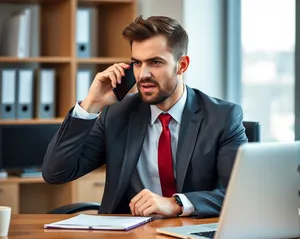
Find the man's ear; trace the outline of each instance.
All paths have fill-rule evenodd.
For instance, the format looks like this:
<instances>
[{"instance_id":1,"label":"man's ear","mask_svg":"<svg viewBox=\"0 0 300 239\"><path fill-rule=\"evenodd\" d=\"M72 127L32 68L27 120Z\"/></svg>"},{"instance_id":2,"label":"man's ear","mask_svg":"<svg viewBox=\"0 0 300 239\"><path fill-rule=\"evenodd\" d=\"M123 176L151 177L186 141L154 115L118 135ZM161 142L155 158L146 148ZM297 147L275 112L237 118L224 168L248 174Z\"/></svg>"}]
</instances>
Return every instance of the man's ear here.
<instances>
[{"instance_id":1,"label":"man's ear","mask_svg":"<svg viewBox=\"0 0 300 239\"><path fill-rule=\"evenodd\" d=\"M187 69L189 65L190 61L190 60L189 56L185 55L186 56L183 56L179 59L178 64L178 69L177 73L178 75L182 75Z\"/></svg>"}]
</instances>

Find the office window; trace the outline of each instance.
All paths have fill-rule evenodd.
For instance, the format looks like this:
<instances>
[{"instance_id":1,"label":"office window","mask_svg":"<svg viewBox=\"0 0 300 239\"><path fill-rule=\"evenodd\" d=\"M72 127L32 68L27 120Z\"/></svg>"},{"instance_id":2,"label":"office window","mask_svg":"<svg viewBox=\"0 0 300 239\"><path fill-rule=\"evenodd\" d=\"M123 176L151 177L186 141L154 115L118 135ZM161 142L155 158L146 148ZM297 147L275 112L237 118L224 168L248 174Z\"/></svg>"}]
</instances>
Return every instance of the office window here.
<instances>
[{"instance_id":1,"label":"office window","mask_svg":"<svg viewBox=\"0 0 300 239\"><path fill-rule=\"evenodd\" d=\"M295 25L295 0L242 0L242 12L241 16L242 22L241 28L242 32L242 103L245 120L251 120L260 121L261 125L262 141L293 141L295 132L294 127L294 85L295 81L294 72Z\"/></svg>"}]
</instances>

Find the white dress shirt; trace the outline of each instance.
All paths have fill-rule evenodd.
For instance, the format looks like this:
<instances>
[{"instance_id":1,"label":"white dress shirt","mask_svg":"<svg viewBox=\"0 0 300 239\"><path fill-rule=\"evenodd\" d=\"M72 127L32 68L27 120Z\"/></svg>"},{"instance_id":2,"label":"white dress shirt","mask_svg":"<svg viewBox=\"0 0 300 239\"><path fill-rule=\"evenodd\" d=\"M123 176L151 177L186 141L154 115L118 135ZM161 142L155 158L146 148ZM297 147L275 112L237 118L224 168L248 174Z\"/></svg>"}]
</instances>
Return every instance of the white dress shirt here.
<instances>
[{"instance_id":1,"label":"white dress shirt","mask_svg":"<svg viewBox=\"0 0 300 239\"><path fill-rule=\"evenodd\" d=\"M146 188L155 193L159 195L162 195L161 187L158 169L158 163L157 159L158 151L158 143L160 135L162 131L162 126L160 121L158 117L163 111L155 105L150 105L151 113L151 117L149 121L147 132L142 148L141 154L137 166L137 171L142 184ZM179 100L169 111L164 113L169 113L172 117L169 125L171 136L171 144L174 176L176 180L176 156L179 133L182 115L187 98L186 87L184 87L184 92ZM77 102L73 111L72 116L76 118L87 119L95 119L100 114L90 114L83 109ZM184 194L175 194L179 196L183 204L182 212L181 216L187 216L191 214L194 210L194 206L192 204Z\"/></svg>"}]
</instances>

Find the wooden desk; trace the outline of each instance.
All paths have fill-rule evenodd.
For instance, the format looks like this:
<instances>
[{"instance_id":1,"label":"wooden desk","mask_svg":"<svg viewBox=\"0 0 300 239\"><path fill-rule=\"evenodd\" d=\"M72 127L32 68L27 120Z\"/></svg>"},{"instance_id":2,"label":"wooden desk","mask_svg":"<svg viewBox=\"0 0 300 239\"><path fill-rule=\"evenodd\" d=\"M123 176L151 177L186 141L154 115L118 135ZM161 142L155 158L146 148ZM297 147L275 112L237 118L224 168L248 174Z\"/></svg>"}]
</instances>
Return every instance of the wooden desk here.
<instances>
[{"instance_id":1,"label":"wooden desk","mask_svg":"<svg viewBox=\"0 0 300 239\"><path fill-rule=\"evenodd\" d=\"M99 238L103 239L107 238L112 239L132 239L136 238L149 239L170 239L171 237L156 233L156 228L165 227L197 224L204 223L210 223L217 222L217 219L204 219L182 218L174 218L170 219L156 220L126 232L112 231L99 231L77 230L70 230L44 229L42 225L69 218L75 215L61 215L39 214L13 214L11 220L8 239L26 239L30 238L41 239L68 239L77 239L87 238L91 239L95 238L99 239Z\"/></svg>"}]
</instances>

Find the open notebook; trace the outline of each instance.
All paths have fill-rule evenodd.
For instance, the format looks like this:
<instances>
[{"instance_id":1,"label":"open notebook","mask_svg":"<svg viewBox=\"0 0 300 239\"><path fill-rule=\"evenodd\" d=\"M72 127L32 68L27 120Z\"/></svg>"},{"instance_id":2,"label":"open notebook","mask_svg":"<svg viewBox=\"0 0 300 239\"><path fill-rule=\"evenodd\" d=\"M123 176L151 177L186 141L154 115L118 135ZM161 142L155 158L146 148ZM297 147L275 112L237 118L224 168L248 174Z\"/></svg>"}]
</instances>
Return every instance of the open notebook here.
<instances>
[{"instance_id":1,"label":"open notebook","mask_svg":"<svg viewBox=\"0 0 300 239\"><path fill-rule=\"evenodd\" d=\"M99 230L129 230L133 228L151 221L153 219L150 217L141 217L119 216L104 216L92 215L80 214L80 215L64 220L44 225L44 228L63 229L76 229Z\"/></svg>"}]
</instances>

